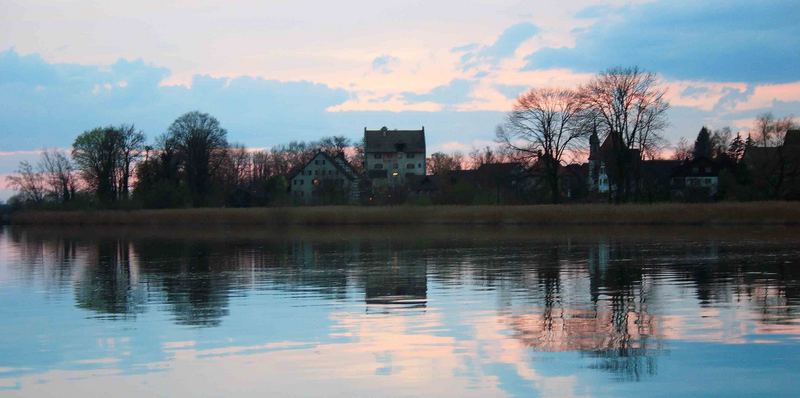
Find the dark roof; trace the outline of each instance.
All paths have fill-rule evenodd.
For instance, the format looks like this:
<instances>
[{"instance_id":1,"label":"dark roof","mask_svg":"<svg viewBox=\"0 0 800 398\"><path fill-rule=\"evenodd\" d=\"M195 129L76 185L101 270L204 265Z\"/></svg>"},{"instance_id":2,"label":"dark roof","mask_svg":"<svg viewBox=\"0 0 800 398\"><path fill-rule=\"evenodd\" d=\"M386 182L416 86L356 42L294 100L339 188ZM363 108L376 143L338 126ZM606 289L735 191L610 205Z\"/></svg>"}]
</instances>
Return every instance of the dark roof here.
<instances>
[{"instance_id":1,"label":"dark roof","mask_svg":"<svg viewBox=\"0 0 800 398\"><path fill-rule=\"evenodd\" d=\"M299 173L303 170L315 159L321 155L332 164L345 176L350 180L354 180L357 178L358 174L354 168L350 165L348 161L341 156L333 157L323 151L318 151L315 155L310 158L303 166L293 171L289 176L289 180L292 180Z\"/></svg>"},{"instance_id":2,"label":"dark roof","mask_svg":"<svg viewBox=\"0 0 800 398\"><path fill-rule=\"evenodd\" d=\"M719 176L720 168L719 164L710 159L704 157L702 158L686 161L673 171L672 176L675 177L714 177Z\"/></svg>"},{"instance_id":3,"label":"dark roof","mask_svg":"<svg viewBox=\"0 0 800 398\"><path fill-rule=\"evenodd\" d=\"M641 175L646 178L667 179L677 171L681 167L683 162L679 160L648 160L641 163Z\"/></svg>"},{"instance_id":4,"label":"dark roof","mask_svg":"<svg viewBox=\"0 0 800 398\"><path fill-rule=\"evenodd\" d=\"M800 146L800 130L790 130L786 133L784 141L784 146Z\"/></svg>"},{"instance_id":5,"label":"dark roof","mask_svg":"<svg viewBox=\"0 0 800 398\"><path fill-rule=\"evenodd\" d=\"M369 130L365 128L364 135L365 153L381 152L425 152L425 136L424 127L420 130L390 130L385 127L378 130Z\"/></svg>"},{"instance_id":6,"label":"dark roof","mask_svg":"<svg viewBox=\"0 0 800 398\"><path fill-rule=\"evenodd\" d=\"M521 163L515 162L511 162L507 163L489 163L481 165L477 170L482 176L490 178L495 177L501 178L506 177L513 176L520 173L524 170Z\"/></svg>"}]
</instances>

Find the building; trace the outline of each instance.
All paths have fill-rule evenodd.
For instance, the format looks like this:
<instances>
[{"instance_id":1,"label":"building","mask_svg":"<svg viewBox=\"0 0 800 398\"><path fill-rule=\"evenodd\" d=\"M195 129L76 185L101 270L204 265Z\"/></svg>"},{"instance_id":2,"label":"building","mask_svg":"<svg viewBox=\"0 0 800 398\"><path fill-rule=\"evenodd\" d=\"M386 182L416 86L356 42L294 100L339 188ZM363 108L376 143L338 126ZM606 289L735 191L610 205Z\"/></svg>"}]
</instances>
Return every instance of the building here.
<instances>
[{"instance_id":1,"label":"building","mask_svg":"<svg viewBox=\"0 0 800 398\"><path fill-rule=\"evenodd\" d=\"M769 197L800 200L800 130L789 130L786 134L781 145L777 146L762 146L750 145L745 150L743 160L752 179L759 191L768 193Z\"/></svg>"},{"instance_id":2,"label":"building","mask_svg":"<svg viewBox=\"0 0 800 398\"><path fill-rule=\"evenodd\" d=\"M521 163L487 163L473 170L454 170L438 175L408 176L406 180L409 197L417 199L424 197L429 199L435 203L450 204L501 204L524 203L526 190L531 183L529 175Z\"/></svg>"},{"instance_id":3,"label":"building","mask_svg":"<svg viewBox=\"0 0 800 398\"><path fill-rule=\"evenodd\" d=\"M587 189L589 193L607 194L610 189L610 185L607 170L606 154L602 152L600 147L599 138L595 130L590 137L590 151L588 159L588 172ZM606 138L606 142L610 141Z\"/></svg>"},{"instance_id":4,"label":"building","mask_svg":"<svg viewBox=\"0 0 800 398\"><path fill-rule=\"evenodd\" d=\"M359 199L359 175L348 162L341 156L333 157L321 151L316 154L301 168L290 175L289 191L293 202L300 204L334 204L357 203Z\"/></svg>"},{"instance_id":5,"label":"building","mask_svg":"<svg viewBox=\"0 0 800 398\"><path fill-rule=\"evenodd\" d=\"M719 191L719 177L721 168L718 163L706 157L699 157L685 162L674 170L671 179L671 183L672 199L679 200L697 201L708 200L716 197Z\"/></svg>"},{"instance_id":6,"label":"building","mask_svg":"<svg viewBox=\"0 0 800 398\"><path fill-rule=\"evenodd\" d=\"M383 127L378 130L369 130L365 128L364 133L365 174L372 182L373 187L396 187L405 185L407 176L424 176L426 172L426 148L424 127L420 130L391 130Z\"/></svg>"}]
</instances>

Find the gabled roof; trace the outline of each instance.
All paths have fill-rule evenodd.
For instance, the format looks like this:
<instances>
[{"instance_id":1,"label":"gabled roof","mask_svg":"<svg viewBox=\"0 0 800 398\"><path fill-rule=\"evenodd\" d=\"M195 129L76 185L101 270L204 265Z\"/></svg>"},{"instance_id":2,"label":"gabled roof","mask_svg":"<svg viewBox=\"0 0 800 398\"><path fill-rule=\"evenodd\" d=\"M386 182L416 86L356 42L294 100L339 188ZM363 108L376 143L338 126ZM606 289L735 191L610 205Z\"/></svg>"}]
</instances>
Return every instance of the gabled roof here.
<instances>
[{"instance_id":1,"label":"gabled roof","mask_svg":"<svg viewBox=\"0 0 800 398\"><path fill-rule=\"evenodd\" d=\"M785 137L783 146L800 146L800 130L790 130L786 133Z\"/></svg>"},{"instance_id":2,"label":"gabled roof","mask_svg":"<svg viewBox=\"0 0 800 398\"><path fill-rule=\"evenodd\" d=\"M720 166L716 161L704 157L687 161L673 171L672 176L681 178L686 177L715 177L719 176L720 170Z\"/></svg>"},{"instance_id":3,"label":"gabled roof","mask_svg":"<svg viewBox=\"0 0 800 398\"><path fill-rule=\"evenodd\" d=\"M302 171L306 169L311 163L313 161L321 156L335 167L346 177L351 180L355 180L357 178L358 174L352 166L342 156L333 157L323 151L318 151L315 155L310 158L303 166L297 169L288 176L290 181L298 175Z\"/></svg>"},{"instance_id":4,"label":"gabled roof","mask_svg":"<svg viewBox=\"0 0 800 398\"><path fill-rule=\"evenodd\" d=\"M390 130L385 127L378 130L369 130L365 128L364 135L365 153L381 152L425 152L425 142L424 127L420 130Z\"/></svg>"}]
</instances>

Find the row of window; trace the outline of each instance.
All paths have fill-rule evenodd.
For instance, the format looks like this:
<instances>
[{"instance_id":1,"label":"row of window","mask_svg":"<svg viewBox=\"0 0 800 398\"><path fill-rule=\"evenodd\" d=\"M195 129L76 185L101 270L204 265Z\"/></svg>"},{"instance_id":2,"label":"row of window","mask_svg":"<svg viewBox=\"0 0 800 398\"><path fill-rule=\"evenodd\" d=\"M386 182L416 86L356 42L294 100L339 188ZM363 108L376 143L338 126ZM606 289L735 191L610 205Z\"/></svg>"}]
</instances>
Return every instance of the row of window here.
<instances>
[{"instance_id":1,"label":"row of window","mask_svg":"<svg viewBox=\"0 0 800 398\"><path fill-rule=\"evenodd\" d=\"M304 185L304 179L293 179L292 181L292 185ZM333 181L338 184L340 185L344 184L344 179L340 178L333 180L327 180L329 181ZM314 185L318 185L321 183L321 179L315 178L310 182Z\"/></svg>"},{"instance_id":2,"label":"row of window","mask_svg":"<svg viewBox=\"0 0 800 398\"><path fill-rule=\"evenodd\" d=\"M376 159L380 159L382 158L384 154L382 153L376 153L372 156ZM406 158L410 159L414 158L416 154L414 153L405 153ZM386 153L386 158L390 158L394 157L394 153ZM397 153L398 158L402 158L403 153Z\"/></svg>"},{"instance_id":3,"label":"row of window","mask_svg":"<svg viewBox=\"0 0 800 398\"><path fill-rule=\"evenodd\" d=\"M379 169L377 170L383 169L383 164L379 163L374 164L374 169ZM415 167L414 163L410 163L406 165L407 170L408 169L414 169ZM394 164L393 167L395 169L399 168L399 164ZM417 168L423 168L421 163L419 163L418 165L417 163Z\"/></svg>"},{"instance_id":4,"label":"row of window","mask_svg":"<svg viewBox=\"0 0 800 398\"><path fill-rule=\"evenodd\" d=\"M339 175L339 171L337 169L335 172L332 170L327 170L327 174L326 174L326 170L315 170L314 169L313 174L311 170L307 170L307 171L301 173L301 174L311 176L312 174L314 175Z\"/></svg>"}]
</instances>

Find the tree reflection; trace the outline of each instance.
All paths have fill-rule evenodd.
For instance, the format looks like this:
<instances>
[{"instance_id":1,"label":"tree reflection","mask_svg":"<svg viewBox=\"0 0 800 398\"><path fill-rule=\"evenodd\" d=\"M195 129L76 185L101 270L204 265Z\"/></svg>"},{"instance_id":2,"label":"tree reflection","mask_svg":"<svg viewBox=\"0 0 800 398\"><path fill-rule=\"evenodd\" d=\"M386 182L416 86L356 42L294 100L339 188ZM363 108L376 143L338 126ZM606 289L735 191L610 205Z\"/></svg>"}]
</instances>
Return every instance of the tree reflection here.
<instances>
[{"instance_id":1,"label":"tree reflection","mask_svg":"<svg viewBox=\"0 0 800 398\"><path fill-rule=\"evenodd\" d=\"M590 362L587 366L609 372L621 380L637 380L657 372L657 359L682 330L670 324L672 307L688 297L700 309L735 308L758 332L800 334L796 326L800 296L800 262L794 241L718 239L714 237L652 239L644 237L628 238L605 234L576 238L569 236L502 236L494 238L436 236L384 237L380 235L355 237L290 235L248 239L225 238L223 234L198 237L155 238L147 236L113 237L13 229L9 236L20 259L18 272L33 283L43 280L54 286L74 286L76 306L113 319L135 316L153 304L165 304L177 324L212 328L227 317L232 297L259 291L278 291L292 297L312 296L327 300L364 299L365 305L410 302L423 305L429 302L430 289L475 289L497 295L497 318L512 331L513 338L535 351L578 351Z\"/></svg>"}]
</instances>

